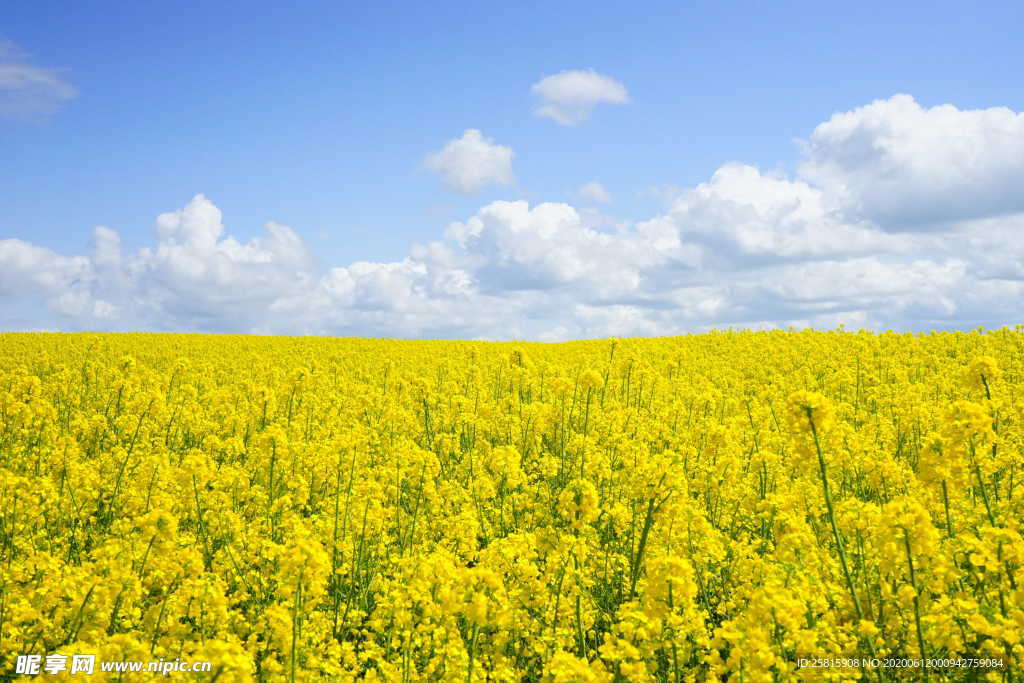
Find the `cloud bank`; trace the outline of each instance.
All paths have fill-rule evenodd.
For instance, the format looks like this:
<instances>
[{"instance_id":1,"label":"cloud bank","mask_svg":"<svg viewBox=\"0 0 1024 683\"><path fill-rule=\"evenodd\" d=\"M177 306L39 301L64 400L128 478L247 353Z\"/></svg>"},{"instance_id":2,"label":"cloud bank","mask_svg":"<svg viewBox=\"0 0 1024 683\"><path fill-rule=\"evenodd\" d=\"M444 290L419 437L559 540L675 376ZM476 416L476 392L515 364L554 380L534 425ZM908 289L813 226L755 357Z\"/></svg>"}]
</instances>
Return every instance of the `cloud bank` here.
<instances>
[{"instance_id":1,"label":"cloud bank","mask_svg":"<svg viewBox=\"0 0 1024 683\"><path fill-rule=\"evenodd\" d=\"M799 326L916 330L1009 326L1024 321L1024 132L1021 115L1005 109L961 110L948 105L926 109L904 94L831 117L812 131L795 177L739 163L725 164L698 186L675 190L663 211L645 220L598 228L592 211L563 203L491 202L449 227L433 241L412 246L403 261L319 265L294 229L268 221L261 236L243 243L226 232L219 209L202 195L155 220L154 245L125 254L115 229L96 227L91 253L67 257L18 239L0 240L0 325L5 305L20 300L43 301L63 329L133 329L383 336L554 340L615 335L665 335L733 326L759 328ZM436 160L439 168L474 167L474 154L457 151L494 145L476 131L469 131ZM497 172L478 169L452 172L455 186L472 187Z\"/></svg>"}]
</instances>

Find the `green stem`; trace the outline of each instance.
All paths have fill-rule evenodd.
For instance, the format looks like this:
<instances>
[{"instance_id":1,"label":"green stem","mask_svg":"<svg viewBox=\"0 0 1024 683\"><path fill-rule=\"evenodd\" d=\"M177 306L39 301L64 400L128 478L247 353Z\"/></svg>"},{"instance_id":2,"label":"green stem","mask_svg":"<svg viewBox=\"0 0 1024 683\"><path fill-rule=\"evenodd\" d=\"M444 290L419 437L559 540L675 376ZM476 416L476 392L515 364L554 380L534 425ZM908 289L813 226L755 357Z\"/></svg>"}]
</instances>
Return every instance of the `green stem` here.
<instances>
[{"instance_id":1,"label":"green stem","mask_svg":"<svg viewBox=\"0 0 1024 683\"><path fill-rule=\"evenodd\" d=\"M942 483L943 502L944 504L947 532L949 537L954 537L954 534L951 523L947 482L943 478Z\"/></svg>"},{"instance_id":2,"label":"green stem","mask_svg":"<svg viewBox=\"0 0 1024 683\"><path fill-rule=\"evenodd\" d=\"M827 510L845 580L853 602L858 621L863 620L863 614L849 570L841 537L837 526L827 473L827 466L823 455L817 430L813 418L813 409L809 407L804 407L810 426L816 449ZM875 648L868 638L864 638L872 658L876 658ZM881 668L877 672L879 680L882 680Z\"/></svg>"},{"instance_id":3,"label":"green stem","mask_svg":"<svg viewBox=\"0 0 1024 683\"><path fill-rule=\"evenodd\" d=\"M921 621L919 591L912 556L909 531L904 527L904 543L907 555L911 581L911 584L914 590L914 607L916 631L920 655L922 662L922 669L923 677L926 682L929 678L926 663L927 655L923 635Z\"/></svg>"},{"instance_id":4,"label":"green stem","mask_svg":"<svg viewBox=\"0 0 1024 683\"><path fill-rule=\"evenodd\" d=\"M466 679L467 683L471 683L475 658L477 641L479 633L479 626L474 624L468 660L467 671L467 675Z\"/></svg>"},{"instance_id":5,"label":"green stem","mask_svg":"<svg viewBox=\"0 0 1024 683\"><path fill-rule=\"evenodd\" d=\"M863 619L863 613L849 571L843 543L837 526L827 473L827 467L820 444L818 433L813 418L813 409L809 407L804 407L810 426L817 453L819 468L828 515L844 577L852 599L858 620Z\"/></svg>"}]
</instances>

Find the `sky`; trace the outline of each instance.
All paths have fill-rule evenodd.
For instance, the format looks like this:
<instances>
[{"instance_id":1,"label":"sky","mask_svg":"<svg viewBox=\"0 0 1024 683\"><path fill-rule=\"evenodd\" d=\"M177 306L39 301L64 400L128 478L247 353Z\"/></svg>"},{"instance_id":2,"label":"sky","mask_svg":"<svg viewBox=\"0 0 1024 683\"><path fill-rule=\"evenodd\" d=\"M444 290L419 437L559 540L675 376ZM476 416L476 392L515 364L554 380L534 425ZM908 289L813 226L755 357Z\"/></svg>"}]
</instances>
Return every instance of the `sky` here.
<instances>
[{"instance_id":1,"label":"sky","mask_svg":"<svg viewBox=\"0 0 1024 683\"><path fill-rule=\"evenodd\" d=\"M12 0L0 7L0 330L106 330L534 340L673 335L717 329L818 328L919 331L1012 326L1024 322L1024 56L1019 44L1024 8L1019 2L957 3L688 2L608 3L64 2Z\"/></svg>"}]
</instances>

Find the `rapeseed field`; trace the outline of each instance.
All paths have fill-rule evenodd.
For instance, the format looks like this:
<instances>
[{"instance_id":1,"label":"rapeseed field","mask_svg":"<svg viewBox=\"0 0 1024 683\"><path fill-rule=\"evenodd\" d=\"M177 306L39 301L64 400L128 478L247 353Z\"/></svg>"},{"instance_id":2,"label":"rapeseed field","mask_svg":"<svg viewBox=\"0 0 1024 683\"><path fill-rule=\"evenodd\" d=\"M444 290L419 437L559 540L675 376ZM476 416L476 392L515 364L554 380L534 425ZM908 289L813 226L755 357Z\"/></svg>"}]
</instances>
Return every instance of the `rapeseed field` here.
<instances>
[{"instance_id":1,"label":"rapeseed field","mask_svg":"<svg viewBox=\"0 0 1024 683\"><path fill-rule=\"evenodd\" d=\"M723 332L663 339L611 339L554 344L139 334L0 334L0 677L12 675L19 656L92 653L102 660L208 660L213 669L189 680L554 681L1020 680L1024 646L1024 331L1005 329L967 333ZM153 680L153 674L118 674L124 680ZM65 668L50 678L81 680Z\"/></svg>"}]
</instances>

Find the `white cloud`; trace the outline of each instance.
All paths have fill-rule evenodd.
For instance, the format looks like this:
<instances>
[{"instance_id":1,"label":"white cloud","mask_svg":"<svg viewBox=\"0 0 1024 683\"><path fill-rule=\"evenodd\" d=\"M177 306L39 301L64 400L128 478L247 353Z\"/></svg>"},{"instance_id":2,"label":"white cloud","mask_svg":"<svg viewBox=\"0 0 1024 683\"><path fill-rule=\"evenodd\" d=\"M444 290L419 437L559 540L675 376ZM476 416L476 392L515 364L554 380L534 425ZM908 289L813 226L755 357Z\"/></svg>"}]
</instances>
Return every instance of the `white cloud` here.
<instances>
[{"instance_id":1,"label":"white cloud","mask_svg":"<svg viewBox=\"0 0 1024 683\"><path fill-rule=\"evenodd\" d=\"M96 272L93 259L83 256L64 257L49 249L33 245L17 239L0 240L0 299L5 296L15 298L40 297L54 310L65 315L87 320L91 318L111 318L114 309L110 303L97 298L93 293L96 283Z\"/></svg>"},{"instance_id":2,"label":"white cloud","mask_svg":"<svg viewBox=\"0 0 1024 683\"><path fill-rule=\"evenodd\" d=\"M155 223L158 240L155 248L144 248L128 259L122 275L131 283L131 292L135 303L153 323L175 327L187 326L197 319L214 329L228 329L238 326L247 326L260 315L260 311L276 300L308 289L313 282L312 261L305 244L291 228L272 221L265 224L264 235L243 243L230 236L224 236L220 210L202 195L197 195L181 210L160 214Z\"/></svg>"},{"instance_id":3,"label":"white cloud","mask_svg":"<svg viewBox=\"0 0 1024 683\"><path fill-rule=\"evenodd\" d=\"M953 256L960 254L969 254L978 276L988 279L1024 280L1024 212L1007 216L984 218L959 223L953 231L936 236L932 242L934 250Z\"/></svg>"},{"instance_id":4,"label":"white cloud","mask_svg":"<svg viewBox=\"0 0 1024 683\"><path fill-rule=\"evenodd\" d=\"M924 109L909 95L900 94L833 117L816 127L805 146L805 161L800 168L800 175L822 189L836 205L850 215L869 218L888 230L943 228L956 221L1000 214L1024 211L1024 115L1003 107L965 111L948 104Z\"/></svg>"},{"instance_id":5,"label":"white cloud","mask_svg":"<svg viewBox=\"0 0 1024 683\"><path fill-rule=\"evenodd\" d=\"M20 301L41 301L68 327L330 334L398 337L523 338L550 340L617 335L659 335L728 327L778 328L835 326L906 329L967 328L1017 323L1024 318L1024 210L1005 215L1008 205L976 192L977 205L957 204L931 224L911 233L882 221L881 213L852 209L852 198L877 209L871 183L834 185L835 173L825 179L765 172L748 165L730 162L696 186L671 193L665 210L647 220L617 223L593 208L578 208L566 203L490 202L431 241L411 246L406 259L390 262L358 262L336 267L320 267L296 232L271 220L261 236L241 243L226 230L220 210L202 195L155 219L154 245L127 253L113 228L96 227L90 254L68 257L18 239L0 240L0 327L53 328L52 320L33 318ZM828 144L807 151L816 168L845 168L844 150L830 162ZM990 165L979 162L958 172L970 188L990 172ZM915 195L908 191L906 212L893 207L888 216L921 216ZM916 160L894 173L913 185ZM917 153L931 159L936 152L926 145ZM1006 147L1018 144L1011 131Z\"/></svg>"},{"instance_id":6,"label":"white cloud","mask_svg":"<svg viewBox=\"0 0 1024 683\"><path fill-rule=\"evenodd\" d=\"M588 226L584 216L569 204L545 203L530 208L526 201L497 201L485 206L467 221L452 223L445 234L459 246L467 268L474 272L482 290L494 292L572 288L578 301L605 300L637 295L642 287L645 270L658 268L671 261L688 262L697 257L691 251L682 247L673 229L658 223L644 223L613 235L599 232Z\"/></svg>"},{"instance_id":7,"label":"white cloud","mask_svg":"<svg viewBox=\"0 0 1024 683\"><path fill-rule=\"evenodd\" d=\"M533 111L538 116L550 118L560 124L568 126L576 125L587 120L594 106L600 103L617 104L626 104L631 100L626 89L619 81L590 69L588 70L567 70L544 78L531 87L531 92L542 101Z\"/></svg>"},{"instance_id":8,"label":"white cloud","mask_svg":"<svg viewBox=\"0 0 1024 683\"><path fill-rule=\"evenodd\" d=\"M708 181L678 195L667 213L686 237L709 246L718 262L735 264L777 259L794 259L886 251L901 251L910 247L907 240L889 235L868 224L851 224L830 211L822 191L801 181L763 174L757 169L747 165L732 163L720 167Z\"/></svg>"},{"instance_id":9,"label":"white cloud","mask_svg":"<svg viewBox=\"0 0 1024 683\"><path fill-rule=\"evenodd\" d=\"M837 260L819 261L787 265L741 276L737 288L744 291L745 298L759 301L763 311L771 304L784 310L841 312L848 310L870 311L892 318L911 307L931 311L937 316L948 316L956 313L957 307L952 297L956 288L966 281L967 267L963 261L951 259L941 261L922 259L906 262L874 256Z\"/></svg>"},{"instance_id":10,"label":"white cloud","mask_svg":"<svg viewBox=\"0 0 1024 683\"><path fill-rule=\"evenodd\" d=\"M27 120L35 119L53 114L64 102L77 96L78 90L60 76L61 69L45 68L33 65L28 62L28 56L12 42L0 39L0 117Z\"/></svg>"},{"instance_id":11,"label":"white cloud","mask_svg":"<svg viewBox=\"0 0 1024 683\"><path fill-rule=\"evenodd\" d=\"M446 235L455 241L477 268L488 271L487 283L501 290L546 289L587 276L592 270L603 244L608 244L608 237L583 227L580 215L570 205L549 203L539 205L531 209L525 200L515 202L499 201L489 204L464 223L451 223Z\"/></svg>"},{"instance_id":12,"label":"white cloud","mask_svg":"<svg viewBox=\"0 0 1024 683\"><path fill-rule=\"evenodd\" d=\"M581 187L578 191L579 196L586 200L603 204L608 204L612 202L612 197L606 188L599 182L595 180L587 183Z\"/></svg>"},{"instance_id":13,"label":"white cloud","mask_svg":"<svg viewBox=\"0 0 1024 683\"><path fill-rule=\"evenodd\" d=\"M467 129L462 137L448 141L441 150L426 157L425 164L427 168L439 174L443 182L462 193L472 193L489 184L509 185L515 182L511 164L514 154L511 147L496 144L492 139L483 137L481 131L474 129Z\"/></svg>"}]
</instances>

